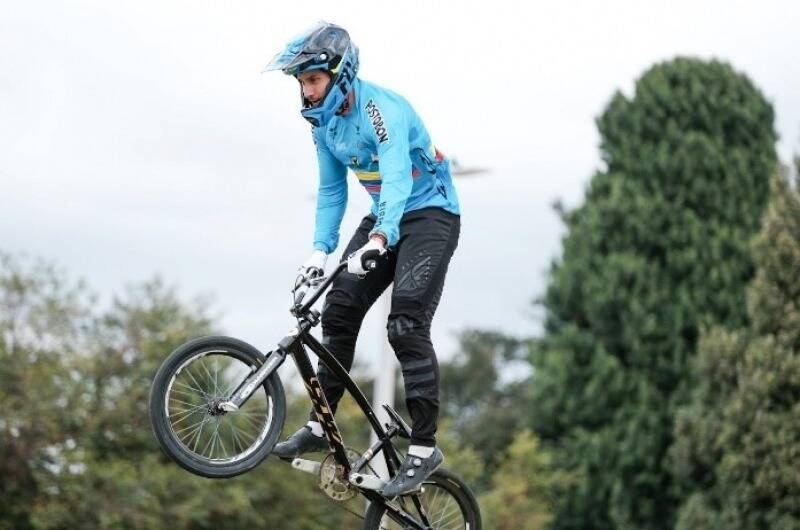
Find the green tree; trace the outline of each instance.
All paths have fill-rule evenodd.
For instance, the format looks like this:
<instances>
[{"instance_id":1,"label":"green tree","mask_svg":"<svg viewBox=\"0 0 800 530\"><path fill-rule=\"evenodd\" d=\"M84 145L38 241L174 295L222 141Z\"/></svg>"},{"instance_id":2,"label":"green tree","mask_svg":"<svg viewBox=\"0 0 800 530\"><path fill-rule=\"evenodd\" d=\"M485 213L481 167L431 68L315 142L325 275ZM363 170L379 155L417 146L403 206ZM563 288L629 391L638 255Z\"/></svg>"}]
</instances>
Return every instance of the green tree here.
<instances>
[{"instance_id":1,"label":"green tree","mask_svg":"<svg viewBox=\"0 0 800 530\"><path fill-rule=\"evenodd\" d=\"M458 353L449 361L440 363L440 388L441 416L447 432L455 440L459 440L463 449L447 453L449 467L451 458L468 448L484 461L484 469L474 486L480 489L488 487L493 471L505 457L505 453L517 432L523 429L527 421L525 411L530 400L529 366L526 362L528 351L528 342L489 331L468 330L460 333Z\"/></svg>"},{"instance_id":2,"label":"green tree","mask_svg":"<svg viewBox=\"0 0 800 530\"><path fill-rule=\"evenodd\" d=\"M58 472L63 466L62 454L66 447L71 447L80 428L72 412L78 405L78 394L75 390L74 360L85 344L82 340L85 330L90 324L89 308L92 301L82 283L71 284L66 279L64 273L48 263L15 258L0 251L0 404L0 529L32 529L31 510L46 486L37 480L37 474Z\"/></svg>"},{"instance_id":3,"label":"green tree","mask_svg":"<svg viewBox=\"0 0 800 530\"><path fill-rule=\"evenodd\" d=\"M71 284L63 273L50 265L0 254L0 421L0 529L185 529L294 528L302 530L359 528L359 520L325 500L314 477L298 473L284 463L270 459L253 472L228 480L209 480L192 475L168 460L157 446L149 424L147 402L151 382L157 367L170 350L191 337L216 331L205 311L207 301L182 302L174 291L158 279L130 288L113 302L111 309L101 313L82 283ZM293 401L292 408L307 411L308 398ZM350 507L363 512L363 501Z\"/></svg>"},{"instance_id":4,"label":"green tree","mask_svg":"<svg viewBox=\"0 0 800 530\"><path fill-rule=\"evenodd\" d=\"M551 453L541 447L539 439L529 431L524 430L517 433L507 451L505 459L497 469L492 478L492 488L480 498L485 527L495 530L543 530L550 523L564 491L578 480L578 476L553 469Z\"/></svg>"},{"instance_id":5,"label":"green tree","mask_svg":"<svg viewBox=\"0 0 800 530\"><path fill-rule=\"evenodd\" d=\"M691 404L680 411L676 423L673 455L676 466L691 493L681 509L677 526L680 530L699 530L723 528L788 530L800 528L800 428L800 261L800 197L782 176L773 179L771 202L765 217L764 227L752 245L758 273L748 291L748 309L751 325L735 331L715 328L702 338L696 362L696 382Z\"/></svg>"},{"instance_id":6,"label":"green tree","mask_svg":"<svg viewBox=\"0 0 800 530\"><path fill-rule=\"evenodd\" d=\"M722 62L680 58L652 66L636 83L633 98L617 93L597 121L601 139L601 154L606 167L592 177L583 205L562 215L568 230L563 242L563 256L552 266L549 286L542 301L546 311L545 334L535 346L532 358L535 369L531 422L538 434L558 448L555 462L566 469L579 471L585 479L569 490L552 526L559 529L672 528L679 500L666 454L672 442L672 428L676 407L687 400L689 361L694 354L700 328L709 325L741 326L746 320L744 288L754 273L748 242L757 230L768 197L769 179L776 163L773 109L748 78Z\"/></svg>"}]
</instances>

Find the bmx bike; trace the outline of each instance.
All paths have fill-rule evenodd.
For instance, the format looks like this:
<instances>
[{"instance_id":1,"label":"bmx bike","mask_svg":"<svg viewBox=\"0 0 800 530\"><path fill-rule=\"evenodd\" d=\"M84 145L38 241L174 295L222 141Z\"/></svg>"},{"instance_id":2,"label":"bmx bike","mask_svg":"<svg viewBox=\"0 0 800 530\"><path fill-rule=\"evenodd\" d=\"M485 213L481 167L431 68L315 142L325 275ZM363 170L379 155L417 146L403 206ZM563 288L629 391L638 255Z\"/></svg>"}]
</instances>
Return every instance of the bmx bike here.
<instances>
[{"instance_id":1,"label":"bmx bike","mask_svg":"<svg viewBox=\"0 0 800 530\"><path fill-rule=\"evenodd\" d=\"M294 290L294 303L290 311L298 324L266 355L245 342L226 336L201 337L181 345L164 360L153 381L149 407L152 426L160 446L171 459L190 472L207 478L229 478L252 470L269 456L281 433L286 413L285 393L277 369L291 355L302 378L331 450L320 462L296 457L291 462L292 468L318 475L322 491L334 501L347 501L360 494L369 501L363 524L363 529L481 530L479 507L472 492L461 478L440 467L414 492L392 499L385 498L379 492L386 482L370 470L372 460L382 455L391 478L397 473L401 463L401 454L395 443L397 437L409 439L412 430L391 406L383 404L391 422L382 425L362 391L328 349L310 334L310 330L320 323L320 313L311 307L348 266L343 262L327 277L310 278L299 277ZM340 379L363 413L378 439L362 454L346 446L306 350L310 349ZM367 260L367 268L374 268L377 262Z\"/></svg>"}]
</instances>

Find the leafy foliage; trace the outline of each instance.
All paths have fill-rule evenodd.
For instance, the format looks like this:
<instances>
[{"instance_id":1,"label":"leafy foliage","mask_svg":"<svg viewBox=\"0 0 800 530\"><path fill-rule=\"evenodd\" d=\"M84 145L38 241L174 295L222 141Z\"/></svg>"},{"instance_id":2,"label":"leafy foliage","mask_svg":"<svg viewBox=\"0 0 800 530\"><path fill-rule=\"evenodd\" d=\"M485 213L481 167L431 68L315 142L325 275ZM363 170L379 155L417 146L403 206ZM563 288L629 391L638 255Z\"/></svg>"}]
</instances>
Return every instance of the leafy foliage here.
<instances>
[{"instance_id":1,"label":"leafy foliage","mask_svg":"<svg viewBox=\"0 0 800 530\"><path fill-rule=\"evenodd\" d=\"M102 315L94 316L95 302L82 284L69 285L63 273L46 264L26 265L4 254L0 258L0 330L0 398L4 406L0 414L0 529L122 528L133 529L183 528L192 530L250 528L344 529L357 528L359 520L322 499L313 477L300 475L285 464L270 460L250 474L224 481L212 481L191 475L169 461L159 449L152 434L147 411L149 387L160 362L172 349L192 337L216 332L205 313L206 299L185 303L158 279L128 289ZM290 407L299 415L307 413L307 399ZM355 508L363 512L363 503Z\"/></svg>"},{"instance_id":2,"label":"leafy foliage","mask_svg":"<svg viewBox=\"0 0 800 530\"><path fill-rule=\"evenodd\" d=\"M679 499L666 455L672 441L672 428L676 407L687 400L689 361L694 355L700 329L710 325L742 326L747 320L744 288L754 272L748 242L757 229L767 200L769 179L776 162L772 107L747 78L723 62L680 58L653 66L637 81L633 98L617 93L597 121L605 169L593 175L583 206L562 215L569 231L563 241L563 257L552 266L550 283L542 302L546 310L546 334L533 348L535 375L530 425L557 449L556 464L580 472L585 479L570 490L552 526L559 529L672 528Z\"/></svg>"},{"instance_id":3,"label":"leafy foliage","mask_svg":"<svg viewBox=\"0 0 800 530\"><path fill-rule=\"evenodd\" d=\"M758 273L748 291L748 312L752 324L737 330L713 329L702 338L696 363L696 384L691 404L680 410L675 429L676 442L671 455L690 495L681 508L677 529L750 528L788 529L800 527L800 476L796 467L800 457L800 289L800 197L782 176L773 178L772 197L762 230L752 246Z\"/></svg>"},{"instance_id":4,"label":"leafy foliage","mask_svg":"<svg viewBox=\"0 0 800 530\"><path fill-rule=\"evenodd\" d=\"M538 438L529 431L524 430L517 433L507 452L507 457L501 464L492 478L492 488L480 499L486 527L498 530L538 530L546 528L551 521L564 491L578 480L577 475L554 468L552 464L552 454L541 447Z\"/></svg>"},{"instance_id":5,"label":"leafy foliage","mask_svg":"<svg viewBox=\"0 0 800 530\"><path fill-rule=\"evenodd\" d=\"M516 432L524 427L526 416L519 411L524 410L530 398L530 387L526 362L522 363L528 352L527 345L524 341L488 331L467 330L461 333L459 352L448 362L440 364L440 387L441 413L454 437L464 446L472 448L484 463L485 468L477 484L478 487L487 487L493 471L511 443ZM509 372L512 367L522 371L522 376Z\"/></svg>"}]
</instances>

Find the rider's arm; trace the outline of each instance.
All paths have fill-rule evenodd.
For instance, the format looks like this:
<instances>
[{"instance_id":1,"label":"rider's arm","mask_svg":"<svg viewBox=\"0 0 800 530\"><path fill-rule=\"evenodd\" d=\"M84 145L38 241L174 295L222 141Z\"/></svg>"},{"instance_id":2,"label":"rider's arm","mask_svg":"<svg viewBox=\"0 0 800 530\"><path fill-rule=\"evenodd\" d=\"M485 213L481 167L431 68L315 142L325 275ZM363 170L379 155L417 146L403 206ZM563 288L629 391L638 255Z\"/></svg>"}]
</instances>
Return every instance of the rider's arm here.
<instances>
[{"instance_id":1,"label":"rider's arm","mask_svg":"<svg viewBox=\"0 0 800 530\"><path fill-rule=\"evenodd\" d=\"M332 253L337 247L339 239L339 230L346 207L347 197L346 166L336 159L327 146L324 139L315 130L314 135L317 151L319 167L319 185L317 199L316 222L314 241L314 249L320 250L328 254Z\"/></svg>"},{"instance_id":2,"label":"rider's arm","mask_svg":"<svg viewBox=\"0 0 800 530\"><path fill-rule=\"evenodd\" d=\"M382 103L371 100L367 103L365 117L367 121L363 126L371 129L377 148L379 159L379 170L382 183L377 209L377 219L374 227L370 234L378 233L384 235L388 246L395 245L399 238L399 223L404 211L405 205L413 187L412 168L409 152L409 133L407 119L401 109L391 102Z\"/></svg>"}]
</instances>

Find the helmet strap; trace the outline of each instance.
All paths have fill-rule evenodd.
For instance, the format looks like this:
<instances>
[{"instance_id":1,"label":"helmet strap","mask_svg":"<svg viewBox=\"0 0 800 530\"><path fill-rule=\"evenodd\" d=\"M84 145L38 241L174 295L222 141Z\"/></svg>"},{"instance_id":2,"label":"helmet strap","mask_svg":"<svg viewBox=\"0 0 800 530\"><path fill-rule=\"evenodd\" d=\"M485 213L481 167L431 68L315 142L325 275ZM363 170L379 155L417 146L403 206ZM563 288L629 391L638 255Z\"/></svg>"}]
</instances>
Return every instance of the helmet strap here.
<instances>
[{"instance_id":1,"label":"helmet strap","mask_svg":"<svg viewBox=\"0 0 800 530\"><path fill-rule=\"evenodd\" d=\"M355 98L354 89L351 89L340 108L336 113L336 115L345 115L349 113Z\"/></svg>"}]
</instances>

